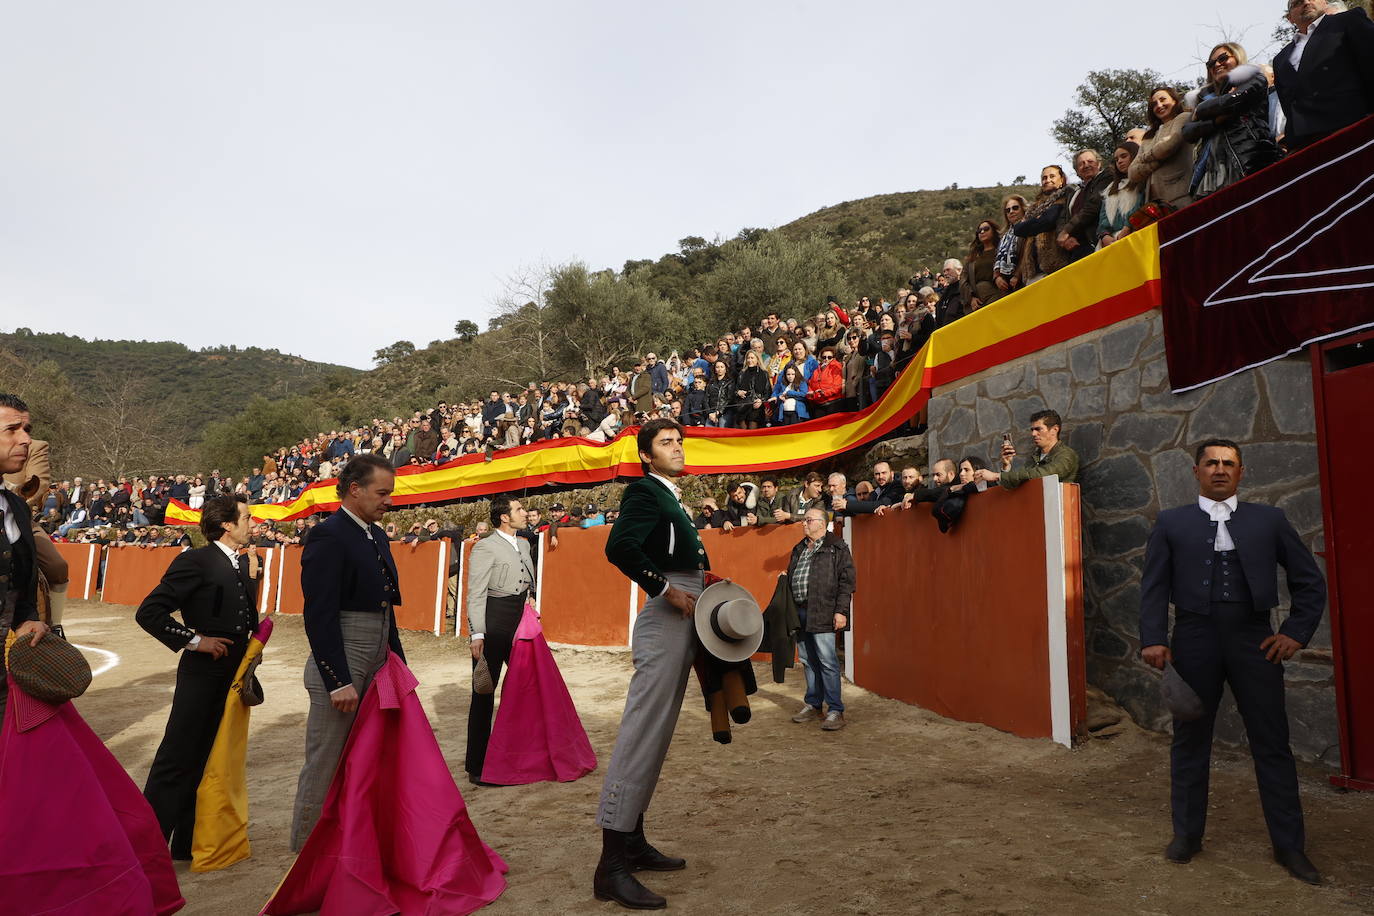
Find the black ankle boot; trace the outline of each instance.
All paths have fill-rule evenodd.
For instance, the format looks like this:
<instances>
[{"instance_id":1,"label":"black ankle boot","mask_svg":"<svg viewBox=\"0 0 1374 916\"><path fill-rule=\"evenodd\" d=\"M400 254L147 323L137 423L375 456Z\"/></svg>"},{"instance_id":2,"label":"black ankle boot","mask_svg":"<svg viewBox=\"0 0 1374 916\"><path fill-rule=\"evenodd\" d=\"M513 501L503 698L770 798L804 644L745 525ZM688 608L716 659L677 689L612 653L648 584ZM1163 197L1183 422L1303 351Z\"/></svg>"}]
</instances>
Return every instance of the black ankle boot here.
<instances>
[{"instance_id":1,"label":"black ankle boot","mask_svg":"<svg viewBox=\"0 0 1374 916\"><path fill-rule=\"evenodd\" d=\"M628 833L603 828L603 847L602 854L594 875L594 894L597 900L612 900L629 909L664 909L667 904L666 899L650 891L631 874L626 848Z\"/></svg>"},{"instance_id":2,"label":"black ankle boot","mask_svg":"<svg viewBox=\"0 0 1374 916\"><path fill-rule=\"evenodd\" d=\"M641 814L634 830L626 835L626 851L630 870L671 871L686 868L686 860L682 858L666 856L648 842L644 834L643 815Z\"/></svg>"}]
</instances>

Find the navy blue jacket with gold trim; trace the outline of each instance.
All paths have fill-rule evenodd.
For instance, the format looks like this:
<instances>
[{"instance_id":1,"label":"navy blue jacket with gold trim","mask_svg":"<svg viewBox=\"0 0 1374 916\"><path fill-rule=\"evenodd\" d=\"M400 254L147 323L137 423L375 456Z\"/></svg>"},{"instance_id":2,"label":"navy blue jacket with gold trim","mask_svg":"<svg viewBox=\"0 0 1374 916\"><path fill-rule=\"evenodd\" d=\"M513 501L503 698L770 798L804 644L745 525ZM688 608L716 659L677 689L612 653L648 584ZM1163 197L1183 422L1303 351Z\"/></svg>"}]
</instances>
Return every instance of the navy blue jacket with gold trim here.
<instances>
[{"instance_id":1,"label":"navy blue jacket with gold trim","mask_svg":"<svg viewBox=\"0 0 1374 916\"><path fill-rule=\"evenodd\" d=\"M665 590L667 572L693 572L710 569L709 561L693 521L668 488L654 478L646 476L629 484L624 491L619 516L613 527L605 549L607 559L653 598Z\"/></svg>"},{"instance_id":2,"label":"navy blue jacket with gold trim","mask_svg":"<svg viewBox=\"0 0 1374 916\"><path fill-rule=\"evenodd\" d=\"M306 633L315 661L327 689L332 691L352 683L353 679L347 662L339 620L341 612L387 613L389 609L401 603L397 572L384 531L375 524L370 526L375 545L371 544L362 528L341 509L314 528L302 552L301 563L301 582L304 601L303 614ZM391 650L404 660L395 617L391 614L388 637ZM387 571L377 562L379 550Z\"/></svg>"}]
</instances>

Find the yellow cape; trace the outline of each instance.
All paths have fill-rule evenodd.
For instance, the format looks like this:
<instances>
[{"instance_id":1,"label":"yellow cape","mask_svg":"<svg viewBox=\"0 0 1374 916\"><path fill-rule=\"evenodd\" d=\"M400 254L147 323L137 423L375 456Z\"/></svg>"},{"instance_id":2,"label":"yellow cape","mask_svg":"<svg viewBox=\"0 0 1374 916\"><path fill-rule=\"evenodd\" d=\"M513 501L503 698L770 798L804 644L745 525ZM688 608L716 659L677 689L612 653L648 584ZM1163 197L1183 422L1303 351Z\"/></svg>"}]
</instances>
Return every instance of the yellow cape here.
<instances>
[{"instance_id":1,"label":"yellow cape","mask_svg":"<svg viewBox=\"0 0 1374 916\"><path fill-rule=\"evenodd\" d=\"M226 699L224 713L197 793L191 871L204 872L226 868L252 855L248 837L248 796L246 780L246 757L248 730L251 710L241 699L242 690L262 656L264 644L255 637L249 640L248 646Z\"/></svg>"}]
</instances>

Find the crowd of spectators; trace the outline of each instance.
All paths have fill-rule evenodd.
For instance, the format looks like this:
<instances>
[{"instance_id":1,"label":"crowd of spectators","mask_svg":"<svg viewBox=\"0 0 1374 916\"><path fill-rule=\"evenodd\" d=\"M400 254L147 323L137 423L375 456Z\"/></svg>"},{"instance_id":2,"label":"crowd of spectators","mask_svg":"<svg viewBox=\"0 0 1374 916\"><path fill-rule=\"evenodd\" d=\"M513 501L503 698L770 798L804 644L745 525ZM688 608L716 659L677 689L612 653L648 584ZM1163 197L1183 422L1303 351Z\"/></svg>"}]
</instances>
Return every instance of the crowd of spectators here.
<instances>
[{"instance_id":1,"label":"crowd of spectators","mask_svg":"<svg viewBox=\"0 0 1374 916\"><path fill-rule=\"evenodd\" d=\"M867 407L882 397L935 331L1128 236L1131 232L1214 192L1374 111L1374 27L1362 11L1324 0L1290 0L1287 19L1299 32L1268 68L1255 67L1235 41L1218 44L1208 53L1204 85L1185 93L1170 85L1154 88L1147 99L1148 123L1128 132L1110 152L1082 149L1071 158L1076 184L1058 163L1043 168L1034 200L1012 193L1002 200L1002 215L977 220L964 258L946 258L939 271L919 270L892 296L861 296L845 306L833 295L813 314L789 318L777 311L663 359L653 352L580 381L532 381L523 391L491 390L485 400L449 404L314 436L270 454L238 481L215 470L206 475L54 483L40 514L42 525L58 537L105 526L147 533L163 523L169 499L178 499L194 509L219 492L243 493L252 503L290 503L314 482L333 478L354 454L381 453L396 467L429 465L570 436L602 443L651 416L673 417L685 425L748 429L789 425ZM713 525L767 524L797 512L774 504L769 480L730 488L721 506L707 499L698 509ZM586 526L606 521L594 505L564 510L554 523ZM1334 36L1304 62L1306 42L1318 29ZM300 538L302 529L272 534L273 538ZM762 499L768 508L762 517L751 511Z\"/></svg>"}]
</instances>

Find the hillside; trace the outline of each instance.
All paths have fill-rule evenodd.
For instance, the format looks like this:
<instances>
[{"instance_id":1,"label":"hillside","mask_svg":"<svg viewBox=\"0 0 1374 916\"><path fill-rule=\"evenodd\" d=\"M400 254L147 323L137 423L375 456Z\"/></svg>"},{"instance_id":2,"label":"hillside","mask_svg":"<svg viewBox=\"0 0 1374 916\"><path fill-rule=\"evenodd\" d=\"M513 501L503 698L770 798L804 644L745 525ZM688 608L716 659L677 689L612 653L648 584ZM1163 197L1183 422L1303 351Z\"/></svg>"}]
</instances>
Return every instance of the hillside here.
<instances>
[{"instance_id":1,"label":"hillside","mask_svg":"<svg viewBox=\"0 0 1374 916\"><path fill-rule=\"evenodd\" d=\"M1025 186L912 191L870 197L826 207L774 230L789 239L819 233L830 239L845 274L859 294L890 296L896 285L910 275L913 268L926 267L936 272L946 257L965 258L978 220L989 219L1002 226L1002 201L1015 192L1033 200L1037 187Z\"/></svg>"},{"instance_id":2,"label":"hillside","mask_svg":"<svg viewBox=\"0 0 1374 916\"><path fill-rule=\"evenodd\" d=\"M527 275L509 286L486 330L471 337L436 341L367 372L310 361L269 349L224 347L195 351L175 342L85 340L65 334L0 333L0 387L25 392L41 415L65 474L108 475L184 470L195 474L219 465L240 475L257 456L314 432L412 412L439 402L481 397L492 388L511 390L534 380L573 380L612 365L627 367L632 356L651 348L666 353L710 341L727 328L755 322L770 308L801 318L820 310L828 293L850 302L861 295L890 297L920 267L937 271L945 257L964 257L975 225L983 217L1000 222L1001 201L1012 192L1033 196L1034 187L998 187L900 192L838 203L771 230L745 228L729 240L684 236L677 250L652 259L627 259L620 267L563 265Z\"/></svg>"},{"instance_id":3,"label":"hillside","mask_svg":"<svg viewBox=\"0 0 1374 916\"><path fill-rule=\"evenodd\" d=\"M800 316L819 309L827 292L849 301L862 295L891 297L922 266L937 272L945 257L965 257L976 222L987 217L1002 225L1001 204L1006 195L1017 192L1033 199L1034 186L907 191L848 201L813 212L773 230L744 229L733 239L709 241L699 237L685 236L678 250L653 259L627 259L615 275L641 284L666 301L681 321L650 338L651 345L667 351L704 342L738 319L756 322L769 307ZM494 386L506 390L537 378L576 378L587 371L569 359L560 359L555 345L549 358L538 358L530 346L539 337L528 316L497 315L488 330L473 339L438 341L400 360L379 366L329 397L328 413L357 420L406 412L435 401L479 397ZM733 292L721 278L732 257L743 250L763 246L771 240L812 247L810 253L828 261L830 279L795 297L790 289L745 297L729 314L721 315L719 303ZM545 318L551 336L573 327L580 314ZM519 301L533 301L533 293Z\"/></svg>"},{"instance_id":4,"label":"hillside","mask_svg":"<svg viewBox=\"0 0 1374 916\"><path fill-rule=\"evenodd\" d=\"M35 410L40 434L51 438L65 475L107 476L194 469L193 453L208 422L237 414L255 397L288 398L343 385L362 375L357 369L314 362L272 349L223 347L194 351L179 343L120 340L86 340L72 335L34 332L22 328L0 335L0 389L20 392Z\"/></svg>"}]
</instances>

